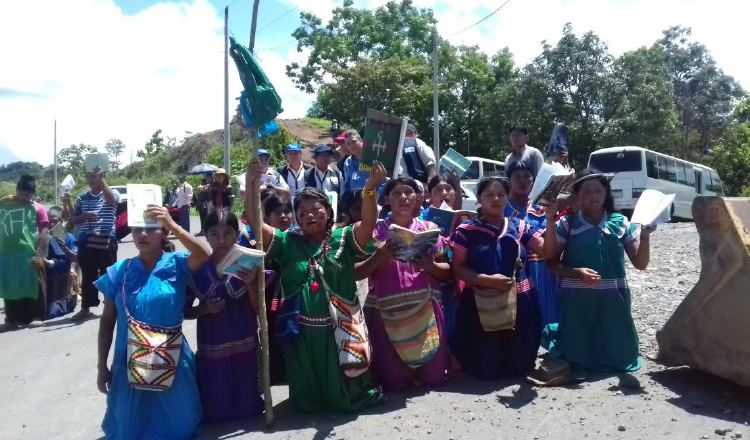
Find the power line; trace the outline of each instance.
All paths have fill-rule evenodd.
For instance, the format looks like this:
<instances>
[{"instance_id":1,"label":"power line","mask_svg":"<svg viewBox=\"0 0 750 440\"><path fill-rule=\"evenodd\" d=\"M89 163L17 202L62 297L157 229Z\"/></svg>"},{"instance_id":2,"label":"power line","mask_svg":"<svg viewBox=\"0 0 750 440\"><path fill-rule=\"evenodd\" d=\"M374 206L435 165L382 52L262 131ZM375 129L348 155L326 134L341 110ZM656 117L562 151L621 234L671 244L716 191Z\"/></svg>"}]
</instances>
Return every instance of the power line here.
<instances>
[{"instance_id":1,"label":"power line","mask_svg":"<svg viewBox=\"0 0 750 440\"><path fill-rule=\"evenodd\" d=\"M275 23L281 19L282 18L288 15L299 8L296 6L294 6L276 18L265 24L256 31L256 34L267 28L269 26Z\"/></svg>"},{"instance_id":2,"label":"power line","mask_svg":"<svg viewBox=\"0 0 750 440\"><path fill-rule=\"evenodd\" d=\"M486 16L481 19L475 23L463 29L455 34L453 35L457 35L462 33L476 26L492 16L498 12L510 2L510 0L507 0L503 3L496 9Z\"/></svg>"},{"instance_id":3,"label":"power line","mask_svg":"<svg viewBox=\"0 0 750 440\"><path fill-rule=\"evenodd\" d=\"M271 51L290 44L295 42L298 40L294 39L283 43L276 46L271 47L267 48L264 48L256 52L258 52Z\"/></svg>"}]
</instances>

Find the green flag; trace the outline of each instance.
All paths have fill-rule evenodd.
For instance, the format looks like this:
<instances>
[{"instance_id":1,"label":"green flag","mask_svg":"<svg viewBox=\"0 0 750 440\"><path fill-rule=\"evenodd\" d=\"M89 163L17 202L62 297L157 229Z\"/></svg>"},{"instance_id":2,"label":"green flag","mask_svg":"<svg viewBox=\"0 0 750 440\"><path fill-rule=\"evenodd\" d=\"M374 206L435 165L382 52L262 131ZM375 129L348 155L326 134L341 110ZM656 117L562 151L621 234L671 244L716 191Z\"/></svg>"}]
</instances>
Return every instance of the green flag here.
<instances>
[{"instance_id":1,"label":"green flag","mask_svg":"<svg viewBox=\"0 0 750 440\"><path fill-rule=\"evenodd\" d=\"M39 282L37 273L30 264L32 258L35 254L37 243L37 227L36 210L33 204L13 201L0 202L0 298L8 300L15 300L27 298L34 299L38 297Z\"/></svg>"}]
</instances>

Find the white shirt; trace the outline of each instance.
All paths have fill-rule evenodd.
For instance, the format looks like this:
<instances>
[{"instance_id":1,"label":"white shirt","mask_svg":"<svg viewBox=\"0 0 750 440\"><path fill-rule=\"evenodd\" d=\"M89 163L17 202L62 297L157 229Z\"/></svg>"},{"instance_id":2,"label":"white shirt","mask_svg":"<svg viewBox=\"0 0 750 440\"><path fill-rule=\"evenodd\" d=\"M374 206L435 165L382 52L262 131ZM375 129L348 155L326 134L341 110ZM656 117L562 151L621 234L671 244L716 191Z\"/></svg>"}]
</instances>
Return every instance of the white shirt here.
<instances>
[{"instance_id":1,"label":"white shirt","mask_svg":"<svg viewBox=\"0 0 750 440\"><path fill-rule=\"evenodd\" d=\"M279 173L275 170L269 168L265 174L260 177L259 181L260 185L272 186L277 188L281 188L289 190L289 185L283 179Z\"/></svg>"},{"instance_id":2,"label":"white shirt","mask_svg":"<svg viewBox=\"0 0 750 440\"><path fill-rule=\"evenodd\" d=\"M435 166L436 162L434 152L425 142L418 138L414 138L416 139L416 146L417 152L424 165L426 172L428 167ZM407 168L404 160L402 155L400 162L397 169L397 176L401 177L404 176L408 176Z\"/></svg>"},{"instance_id":3,"label":"white shirt","mask_svg":"<svg viewBox=\"0 0 750 440\"><path fill-rule=\"evenodd\" d=\"M291 167L287 165L288 173L286 182L291 193L292 197L293 197L300 192L305 188L304 175L305 169L301 163L299 169L296 173Z\"/></svg>"},{"instance_id":4,"label":"white shirt","mask_svg":"<svg viewBox=\"0 0 750 440\"><path fill-rule=\"evenodd\" d=\"M333 186L338 184L339 188L338 194L341 195L341 191L343 190L343 182L339 181L338 177L338 173L330 169L324 172L320 171L316 166L314 170L315 176L316 189L323 192L329 192L333 191Z\"/></svg>"},{"instance_id":5,"label":"white shirt","mask_svg":"<svg viewBox=\"0 0 750 440\"><path fill-rule=\"evenodd\" d=\"M193 195L193 187L187 182L183 182L178 188L176 192L177 193L176 200L176 207L180 208L186 205L190 205L192 201Z\"/></svg>"}]
</instances>

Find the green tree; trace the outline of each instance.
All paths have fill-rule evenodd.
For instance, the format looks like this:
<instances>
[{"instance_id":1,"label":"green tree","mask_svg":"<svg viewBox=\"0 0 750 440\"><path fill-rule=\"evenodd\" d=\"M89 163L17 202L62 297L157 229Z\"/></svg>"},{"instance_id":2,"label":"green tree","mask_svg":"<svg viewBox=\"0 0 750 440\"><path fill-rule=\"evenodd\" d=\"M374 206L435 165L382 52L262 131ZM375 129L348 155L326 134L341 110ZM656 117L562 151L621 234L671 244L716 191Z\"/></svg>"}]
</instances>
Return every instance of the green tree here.
<instances>
[{"instance_id":1,"label":"green tree","mask_svg":"<svg viewBox=\"0 0 750 440\"><path fill-rule=\"evenodd\" d=\"M675 105L679 116L681 128L681 147L684 152L704 152L718 139L729 122L731 113L740 98L744 96L744 92L739 84L731 77L723 73L705 46L692 40L690 28L675 26L664 31L663 36L656 44L664 49L673 84Z\"/></svg>"},{"instance_id":2,"label":"green tree","mask_svg":"<svg viewBox=\"0 0 750 440\"><path fill-rule=\"evenodd\" d=\"M84 163L86 155L96 153L99 151L93 146L81 143L77 145L74 144L69 147L63 149L58 152L58 164L64 171L79 177L80 178L84 173Z\"/></svg>"},{"instance_id":3,"label":"green tree","mask_svg":"<svg viewBox=\"0 0 750 440\"><path fill-rule=\"evenodd\" d=\"M674 92L665 53L659 45L648 48L644 47L624 54L614 62L610 85L605 91L605 108L602 116L605 124L600 141L602 146L626 145L638 145L671 154L679 154L675 148L679 134L678 129L678 117L674 102Z\"/></svg>"},{"instance_id":4,"label":"green tree","mask_svg":"<svg viewBox=\"0 0 750 440\"><path fill-rule=\"evenodd\" d=\"M144 149L140 150L135 155L141 159L145 159L153 157L173 146L175 142L173 138L169 138L168 143L162 135L162 130L158 128L151 136L144 146Z\"/></svg>"},{"instance_id":5,"label":"green tree","mask_svg":"<svg viewBox=\"0 0 750 440\"><path fill-rule=\"evenodd\" d=\"M297 41L298 52L304 49L311 50L307 62L303 65L293 63L287 66L287 72L299 89L311 94L326 83L325 79L326 75L331 75L337 80L340 73L360 60L379 61L417 57L427 59L432 50L432 33L436 22L431 10L414 7L412 0L392 1L372 11L355 8L352 0L344 0L343 5L334 9L331 19L325 26L320 18L310 13L301 13L301 25L291 34Z\"/></svg>"},{"instance_id":6,"label":"green tree","mask_svg":"<svg viewBox=\"0 0 750 440\"><path fill-rule=\"evenodd\" d=\"M750 196L750 125L742 123L743 124L733 124L726 129L724 135L714 150L713 166L722 178L727 195L732 196Z\"/></svg>"},{"instance_id":7,"label":"green tree","mask_svg":"<svg viewBox=\"0 0 750 440\"><path fill-rule=\"evenodd\" d=\"M110 165L112 170L118 170L120 165L119 157L122 153L126 147L122 141L118 139L111 139L106 142L104 147L110 157Z\"/></svg>"}]
</instances>

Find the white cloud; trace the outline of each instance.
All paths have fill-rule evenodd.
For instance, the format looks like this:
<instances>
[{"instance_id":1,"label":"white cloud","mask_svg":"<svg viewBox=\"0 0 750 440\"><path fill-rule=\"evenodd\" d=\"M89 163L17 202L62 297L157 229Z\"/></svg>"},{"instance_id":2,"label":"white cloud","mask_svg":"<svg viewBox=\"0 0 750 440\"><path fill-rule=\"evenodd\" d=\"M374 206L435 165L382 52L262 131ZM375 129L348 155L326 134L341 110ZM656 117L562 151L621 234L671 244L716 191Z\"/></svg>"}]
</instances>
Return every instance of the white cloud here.
<instances>
[{"instance_id":1,"label":"white cloud","mask_svg":"<svg viewBox=\"0 0 750 440\"><path fill-rule=\"evenodd\" d=\"M111 0L78 0L67 2L47 1L4 3L0 16L0 40L14 43L0 45L0 59L7 61L0 74L0 87L44 94L41 98L0 99L0 118L6 125L0 132L0 142L23 159L48 163L52 161L52 120L58 119L58 149L81 141L101 148L108 138L119 138L127 144L128 150L121 159L128 163L131 151L141 148L153 131L161 128L166 135L181 137L186 130L199 131L221 127L223 119L223 32L221 19L206 0L175 4L157 4L132 16L124 15ZM34 32L28 32L28 22L21 17L34 17ZM237 74L233 73L233 96L239 89Z\"/></svg>"},{"instance_id":2,"label":"white cloud","mask_svg":"<svg viewBox=\"0 0 750 440\"><path fill-rule=\"evenodd\" d=\"M134 15L126 15L110 0L39 0L32 2L2 2L0 10L0 60L0 147L25 160L52 163L52 120L58 119L58 148L82 142L102 147L107 138L121 138L130 148L122 158L127 162L131 151L142 147L152 132L161 127L165 134L180 138L186 130L196 132L216 129L223 125L223 17L205 0L191 0L181 3L158 3ZM741 33L745 28L744 18L750 15L750 2L717 0L711 4L695 0L513 0L495 16L470 30L456 34L498 6L498 0L414 0L418 7L435 7L441 35L456 44L477 44L490 54L508 45L520 66L528 62L541 51L541 40L558 41L565 22L572 22L577 34L592 30L607 42L613 55L653 43L669 25L692 26L695 39L707 46L722 68L750 89L750 58L743 56ZM258 53L264 68L282 97L285 117L302 117L315 97L298 91L285 74L285 66L293 60L304 61L305 53L297 53L294 44L275 50ZM326 19L341 0L318 0L311 11ZM230 65L230 97L235 98L241 89L234 65ZM383 4L385 0L361 0L355 4L371 8ZM283 0L310 11L310 0Z\"/></svg>"},{"instance_id":3,"label":"white cloud","mask_svg":"<svg viewBox=\"0 0 750 440\"><path fill-rule=\"evenodd\" d=\"M496 0L464 0L460 2L445 0L414 0L417 6L435 8L440 34L455 44L478 45L490 55L507 46L515 56L518 65L525 65L541 52L541 43L544 39L554 45L559 39L563 25L570 21L576 33L580 34L592 30L607 43L612 54L618 56L624 52L652 44L662 36L662 31L673 25L692 27L694 39L707 46L719 65L726 73L735 77L745 88L750 89L750 59L744 56L744 40L739 36L746 26L746 17L750 15L750 2L738 2L731 0L717 0L711 3L694 0L512 0L496 14L480 24L464 32L458 32L471 25L498 7L503 2Z\"/></svg>"}]
</instances>

